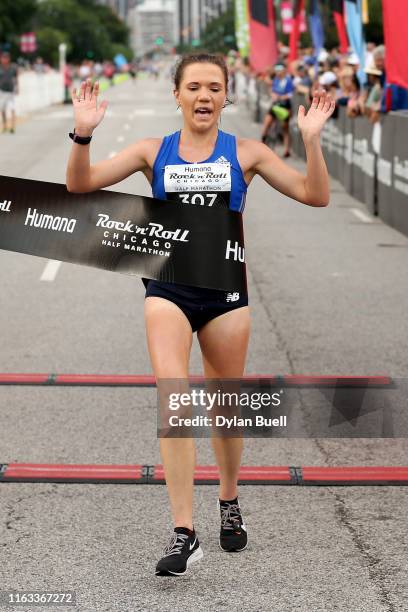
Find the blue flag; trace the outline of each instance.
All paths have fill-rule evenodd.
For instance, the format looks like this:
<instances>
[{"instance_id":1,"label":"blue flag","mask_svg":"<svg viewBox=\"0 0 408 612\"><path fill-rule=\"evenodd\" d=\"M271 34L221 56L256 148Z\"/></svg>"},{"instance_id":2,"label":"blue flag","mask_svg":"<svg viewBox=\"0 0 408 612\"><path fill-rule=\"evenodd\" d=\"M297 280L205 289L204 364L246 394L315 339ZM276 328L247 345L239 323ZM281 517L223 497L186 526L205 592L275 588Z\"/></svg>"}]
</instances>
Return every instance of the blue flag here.
<instances>
[{"instance_id":1,"label":"blue flag","mask_svg":"<svg viewBox=\"0 0 408 612\"><path fill-rule=\"evenodd\" d=\"M320 50L324 47L324 34L320 11L319 4L319 0L311 0L310 9L309 22L310 30L315 50L315 55L319 55Z\"/></svg>"},{"instance_id":2,"label":"blue flag","mask_svg":"<svg viewBox=\"0 0 408 612\"><path fill-rule=\"evenodd\" d=\"M361 0L353 1L355 0L346 0L347 31L350 43L354 52L359 58L360 61L359 68L357 75L361 86L365 85L366 79L366 73L364 72L365 64L365 43L363 29L361 4Z\"/></svg>"}]
</instances>

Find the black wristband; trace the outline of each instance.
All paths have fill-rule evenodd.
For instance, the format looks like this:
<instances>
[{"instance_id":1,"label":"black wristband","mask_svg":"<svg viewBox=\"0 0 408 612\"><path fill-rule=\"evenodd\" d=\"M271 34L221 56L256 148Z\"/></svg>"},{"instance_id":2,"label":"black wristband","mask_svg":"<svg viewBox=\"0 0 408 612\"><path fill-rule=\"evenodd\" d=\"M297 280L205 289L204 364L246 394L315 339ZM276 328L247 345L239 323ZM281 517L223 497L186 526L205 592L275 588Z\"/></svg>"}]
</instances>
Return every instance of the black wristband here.
<instances>
[{"instance_id":1,"label":"black wristband","mask_svg":"<svg viewBox=\"0 0 408 612\"><path fill-rule=\"evenodd\" d=\"M85 145L89 144L92 139L92 136L82 137L76 134L74 128L74 131L69 133L69 137L76 143L78 144Z\"/></svg>"}]
</instances>

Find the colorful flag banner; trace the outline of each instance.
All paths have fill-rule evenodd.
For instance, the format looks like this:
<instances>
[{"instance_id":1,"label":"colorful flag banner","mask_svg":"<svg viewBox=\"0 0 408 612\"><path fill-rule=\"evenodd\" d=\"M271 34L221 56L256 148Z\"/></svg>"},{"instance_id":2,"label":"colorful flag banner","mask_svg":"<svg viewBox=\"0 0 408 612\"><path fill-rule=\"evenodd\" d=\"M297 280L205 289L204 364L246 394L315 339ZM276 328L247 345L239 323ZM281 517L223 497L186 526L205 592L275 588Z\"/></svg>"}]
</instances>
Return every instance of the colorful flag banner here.
<instances>
[{"instance_id":1,"label":"colorful flag banner","mask_svg":"<svg viewBox=\"0 0 408 612\"><path fill-rule=\"evenodd\" d=\"M238 49L241 57L248 57L250 50L249 32L248 13L247 0L235 0L235 32Z\"/></svg>"},{"instance_id":2,"label":"colorful flag banner","mask_svg":"<svg viewBox=\"0 0 408 612\"><path fill-rule=\"evenodd\" d=\"M320 51L324 46L324 33L319 4L319 0L311 0L310 9L309 22L310 26L310 30L316 55L318 56Z\"/></svg>"},{"instance_id":3,"label":"colorful flag banner","mask_svg":"<svg viewBox=\"0 0 408 612\"><path fill-rule=\"evenodd\" d=\"M384 39L386 48L385 61L387 82L408 89L408 58L407 47L408 33L407 4L406 0L383 0L383 13Z\"/></svg>"},{"instance_id":4,"label":"colorful flag banner","mask_svg":"<svg viewBox=\"0 0 408 612\"><path fill-rule=\"evenodd\" d=\"M282 0L281 5L281 13L282 31L286 34L290 34L292 30L293 20L293 4L292 0ZM304 33L307 29L306 22L305 9L300 12L300 18L299 31Z\"/></svg>"},{"instance_id":5,"label":"colorful flag banner","mask_svg":"<svg viewBox=\"0 0 408 612\"><path fill-rule=\"evenodd\" d=\"M365 64L366 47L364 37L362 21L362 15L361 0L346 0L345 4L347 21L346 22L348 35L351 46L354 52L359 57L359 69L357 75L361 86L364 85L367 79L366 73L364 72Z\"/></svg>"},{"instance_id":6,"label":"colorful flag banner","mask_svg":"<svg viewBox=\"0 0 408 612\"><path fill-rule=\"evenodd\" d=\"M297 60L298 54L298 47L300 36L300 26L302 11L304 12L304 0L293 0L292 9L293 13L292 22L292 29L290 35L289 48L290 46L289 61Z\"/></svg>"},{"instance_id":7,"label":"colorful flag banner","mask_svg":"<svg viewBox=\"0 0 408 612\"><path fill-rule=\"evenodd\" d=\"M274 13L273 0L249 0L250 51L250 63L252 68L256 71L262 71L275 63L277 56L277 45L275 27L275 17Z\"/></svg>"}]
</instances>

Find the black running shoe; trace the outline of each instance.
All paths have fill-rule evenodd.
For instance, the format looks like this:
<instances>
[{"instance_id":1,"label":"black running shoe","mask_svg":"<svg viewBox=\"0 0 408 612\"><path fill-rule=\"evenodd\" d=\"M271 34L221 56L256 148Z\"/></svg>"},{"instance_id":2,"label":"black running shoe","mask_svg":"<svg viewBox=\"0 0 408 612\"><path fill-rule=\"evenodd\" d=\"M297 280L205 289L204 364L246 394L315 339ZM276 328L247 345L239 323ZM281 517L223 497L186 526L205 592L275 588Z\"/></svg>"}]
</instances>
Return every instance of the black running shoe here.
<instances>
[{"instance_id":1,"label":"black running shoe","mask_svg":"<svg viewBox=\"0 0 408 612\"><path fill-rule=\"evenodd\" d=\"M156 576L176 576L185 574L189 566L196 561L200 560L203 556L203 552L201 548L196 534L189 535L189 530L182 527L177 527L174 531L171 541L164 551L164 555L159 561L156 567Z\"/></svg>"},{"instance_id":2,"label":"black running shoe","mask_svg":"<svg viewBox=\"0 0 408 612\"><path fill-rule=\"evenodd\" d=\"M230 502L228 501L218 500L218 506L220 510L221 518L221 525L219 542L221 549L227 552L236 552L244 550L247 546L247 533L245 525L243 521L238 500L237 498Z\"/></svg>"}]
</instances>

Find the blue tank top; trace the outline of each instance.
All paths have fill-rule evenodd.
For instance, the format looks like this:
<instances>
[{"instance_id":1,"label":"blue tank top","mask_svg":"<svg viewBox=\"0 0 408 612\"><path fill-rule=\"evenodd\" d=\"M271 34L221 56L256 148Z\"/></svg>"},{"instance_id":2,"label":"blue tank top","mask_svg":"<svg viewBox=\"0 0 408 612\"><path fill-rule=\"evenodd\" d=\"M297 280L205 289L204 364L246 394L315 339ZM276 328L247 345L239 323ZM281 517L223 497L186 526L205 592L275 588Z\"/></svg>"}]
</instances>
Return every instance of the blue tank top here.
<instances>
[{"instance_id":1,"label":"blue tank top","mask_svg":"<svg viewBox=\"0 0 408 612\"><path fill-rule=\"evenodd\" d=\"M212 155L205 160L195 163L185 161L178 154L181 130L164 137L153 167L152 193L154 198L180 201L188 204L225 207L238 212L243 212L245 206L247 187L242 170L238 161L237 157L235 136L218 130L217 141Z\"/></svg>"}]
</instances>

